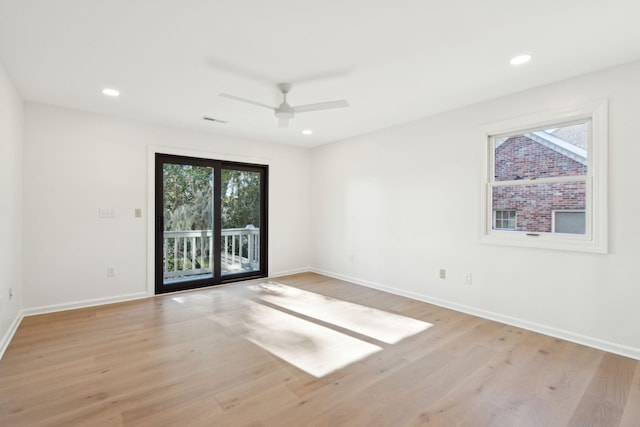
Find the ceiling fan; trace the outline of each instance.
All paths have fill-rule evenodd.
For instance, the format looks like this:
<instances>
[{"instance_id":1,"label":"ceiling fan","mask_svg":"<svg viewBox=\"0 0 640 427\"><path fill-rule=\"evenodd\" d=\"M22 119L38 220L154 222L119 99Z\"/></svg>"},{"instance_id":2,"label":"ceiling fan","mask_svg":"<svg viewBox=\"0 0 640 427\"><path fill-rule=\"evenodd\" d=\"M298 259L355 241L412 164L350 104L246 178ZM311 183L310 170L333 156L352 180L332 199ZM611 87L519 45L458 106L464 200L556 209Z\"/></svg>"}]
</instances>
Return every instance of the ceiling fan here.
<instances>
[{"instance_id":1,"label":"ceiling fan","mask_svg":"<svg viewBox=\"0 0 640 427\"><path fill-rule=\"evenodd\" d=\"M338 100L318 103L295 106L290 106L287 101L287 95L293 86L289 83L280 83L277 86L283 96L283 101L279 106L275 107L255 101L247 99L224 93L218 94L223 97L251 104L273 110L275 115L279 120L279 127L288 127L290 119L294 117L296 113L300 113L346 107L350 106L346 100Z\"/></svg>"}]
</instances>

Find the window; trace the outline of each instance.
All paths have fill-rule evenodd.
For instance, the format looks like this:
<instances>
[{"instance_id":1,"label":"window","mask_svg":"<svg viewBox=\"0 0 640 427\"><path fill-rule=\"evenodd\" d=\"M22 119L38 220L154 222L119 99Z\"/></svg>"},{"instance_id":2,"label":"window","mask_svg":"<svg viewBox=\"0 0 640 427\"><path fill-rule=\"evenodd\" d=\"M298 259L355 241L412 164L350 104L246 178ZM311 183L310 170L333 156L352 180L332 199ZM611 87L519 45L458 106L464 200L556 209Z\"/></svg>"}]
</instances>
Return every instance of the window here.
<instances>
[{"instance_id":1,"label":"window","mask_svg":"<svg viewBox=\"0 0 640 427\"><path fill-rule=\"evenodd\" d=\"M482 221L481 240L489 243L596 252L606 252L606 157L607 153L606 102L575 109L543 114L491 124L483 127L482 144L484 151Z\"/></svg>"},{"instance_id":2,"label":"window","mask_svg":"<svg viewBox=\"0 0 640 427\"><path fill-rule=\"evenodd\" d=\"M493 225L493 229L500 230L516 230L516 210L495 210L494 213Z\"/></svg>"}]
</instances>

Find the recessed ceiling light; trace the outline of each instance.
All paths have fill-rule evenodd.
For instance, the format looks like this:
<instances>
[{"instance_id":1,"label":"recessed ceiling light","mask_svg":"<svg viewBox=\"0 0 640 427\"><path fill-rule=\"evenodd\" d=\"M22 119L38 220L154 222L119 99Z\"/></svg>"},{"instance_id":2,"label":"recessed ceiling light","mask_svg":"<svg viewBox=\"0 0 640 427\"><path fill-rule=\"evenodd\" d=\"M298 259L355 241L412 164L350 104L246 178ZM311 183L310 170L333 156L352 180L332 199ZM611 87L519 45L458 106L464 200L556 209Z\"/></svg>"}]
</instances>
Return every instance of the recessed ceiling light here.
<instances>
[{"instance_id":1,"label":"recessed ceiling light","mask_svg":"<svg viewBox=\"0 0 640 427\"><path fill-rule=\"evenodd\" d=\"M510 62L511 65L520 65L525 63L531 60L531 55L525 54L521 55L519 55L511 59Z\"/></svg>"},{"instance_id":2,"label":"recessed ceiling light","mask_svg":"<svg viewBox=\"0 0 640 427\"><path fill-rule=\"evenodd\" d=\"M311 135L313 133L312 130L308 129L306 129L301 132L305 135Z\"/></svg>"},{"instance_id":3,"label":"recessed ceiling light","mask_svg":"<svg viewBox=\"0 0 640 427\"><path fill-rule=\"evenodd\" d=\"M106 88L102 90L102 93L107 96L116 97L117 97L121 94L120 93L118 90L110 88Z\"/></svg>"}]
</instances>

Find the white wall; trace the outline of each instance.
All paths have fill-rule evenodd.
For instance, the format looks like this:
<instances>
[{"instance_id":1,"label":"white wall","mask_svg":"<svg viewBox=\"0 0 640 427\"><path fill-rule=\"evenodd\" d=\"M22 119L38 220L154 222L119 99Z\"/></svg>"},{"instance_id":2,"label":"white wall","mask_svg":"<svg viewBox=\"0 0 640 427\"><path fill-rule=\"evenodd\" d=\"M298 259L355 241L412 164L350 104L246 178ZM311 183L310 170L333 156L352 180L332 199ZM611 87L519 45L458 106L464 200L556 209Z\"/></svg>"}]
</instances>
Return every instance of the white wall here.
<instances>
[{"instance_id":1,"label":"white wall","mask_svg":"<svg viewBox=\"0 0 640 427\"><path fill-rule=\"evenodd\" d=\"M489 317L640 358L640 276L634 268L640 260L640 226L637 221L640 204L638 165L640 158L640 62L539 88L314 149L312 153L312 265L317 271ZM609 253L605 255L534 249L489 246L479 243L480 159L479 126L485 123L565 107L602 98L609 98ZM472 286L462 284L466 272L473 274ZM439 268L447 269L447 279L438 279Z\"/></svg>"},{"instance_id":2,"label":"white wall","mask_svg":"<svg viewBox=\"0 0 640 427\"><path fill-rule=\"evenodd\" d=\"M309 199L310 153L308 149L264 143L137 122L28 102L25 109L24 223L24 304L27 314L88 304L146 296L147 286L147 231L149 186L147 168L148 146L165 146L178 151L210 153L212 157L270 164L269 223L269 271L270 275L307 269L309 265ZM98 219L98 208L114 208L116 219ZM107 265L117 265L117 277L106 277ZM134 208L143 208L143 219L134 218Z\"/></svg>"},{"instance_id":3,"label":"white wall","mask_svg":"<svg viewBox=\"0 0 640 427\"><path fill-rule=\"evenodd\" d=\"M22 157L23 101L13 86L3 67L0 63L0 223L3 229L0 241L0 358L10 337L17 326L22 305ZM14 294L10 298L10 288Z\"/></svg>"}]
</instances>

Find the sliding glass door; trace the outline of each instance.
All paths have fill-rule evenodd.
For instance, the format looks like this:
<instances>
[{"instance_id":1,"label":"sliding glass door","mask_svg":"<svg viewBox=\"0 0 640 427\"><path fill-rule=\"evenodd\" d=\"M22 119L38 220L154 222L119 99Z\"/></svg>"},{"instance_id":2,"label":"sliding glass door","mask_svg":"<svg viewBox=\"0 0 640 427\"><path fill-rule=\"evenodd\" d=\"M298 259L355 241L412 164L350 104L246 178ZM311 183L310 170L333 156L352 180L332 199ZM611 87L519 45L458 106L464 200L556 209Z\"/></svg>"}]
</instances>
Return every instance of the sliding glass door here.
<instances>
[{"instance_id":1,"label":"sliding glass door","mask_svg":"<svg viewBox=\"0 0 640 427\"><path fill-rule=\"evenodd\" d=\"M267 275L267 216L267 166L246 164L206 159L156 154L156 206L155 273L156 293L160 293L206 286Z\"/></svg>"}]
</instances>

